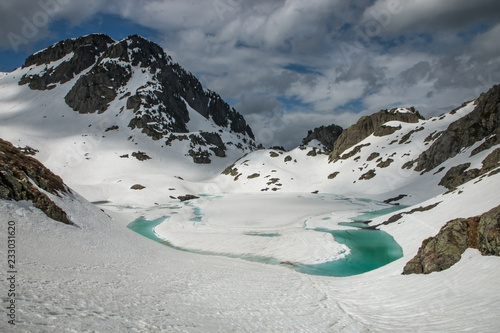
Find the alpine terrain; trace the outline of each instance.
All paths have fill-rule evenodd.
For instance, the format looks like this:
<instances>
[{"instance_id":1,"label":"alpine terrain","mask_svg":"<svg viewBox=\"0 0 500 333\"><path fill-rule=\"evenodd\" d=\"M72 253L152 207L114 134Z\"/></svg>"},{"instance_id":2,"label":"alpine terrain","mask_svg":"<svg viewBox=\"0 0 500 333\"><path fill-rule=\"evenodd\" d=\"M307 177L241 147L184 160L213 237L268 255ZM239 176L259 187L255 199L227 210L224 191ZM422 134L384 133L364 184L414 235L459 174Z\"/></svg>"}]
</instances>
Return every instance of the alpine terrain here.
<instances>
[{"instance_id":1,"label":"alpine terrain","mask_svg":"<svg viewBox=\"0 0 500 333\"><path fill-rule=\"evenodd\" d=\"M0 202L2 269L9 277L1 280L3 318L0 322L1 332L159 331L170 332L346 332L470 331L495 332L500 324L500 122L500 84L439 117L426 118L412 107L393 108L362 117L347 129L330 123L306 132L301 145L289 151L259 146L245 118L214 92L203 88L198 79L179 65L156 44L136 35L117 41L105 35L95 34L59 42L28 57L23 66L9 73L0 73ZM390 259L374 265L381 248ZM360 264L357 258L364 255L371 259ZM6 260L14 252L15 262Z\"/></svg>"}]
</instances>

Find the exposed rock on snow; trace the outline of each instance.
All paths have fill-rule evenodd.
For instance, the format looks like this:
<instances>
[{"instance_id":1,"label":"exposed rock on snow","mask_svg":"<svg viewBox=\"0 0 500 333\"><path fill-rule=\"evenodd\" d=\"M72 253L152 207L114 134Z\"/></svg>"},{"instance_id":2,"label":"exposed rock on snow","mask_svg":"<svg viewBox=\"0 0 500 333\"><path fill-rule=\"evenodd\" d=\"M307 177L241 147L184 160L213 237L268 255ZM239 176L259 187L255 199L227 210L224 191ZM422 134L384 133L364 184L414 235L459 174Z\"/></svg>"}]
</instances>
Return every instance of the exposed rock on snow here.
<instances>
[{"instance_id":1,"label":"exposed rock on snow","mask_svg":"<svg viewBox=\"0 0 500 333\"><path fill-rule=\"evenodd\" d=\"M49 198L42 190L57 196L64 194L69 194L69 191L61 179L46 168L38 161L24 154L9 142L0 139L0 199L13 200L17 201L24 200L32 201L35 207L39 208L49 217L55 220L68 224L72 224L66 213Z\"/></svg>"},{"instance_id":2,"label":"exposed rock on snow","mask_svg":"<svg viewBox=\"0 0 500 333\"><path fill-rule=\"evenodd\" d=\"M44 66L44 70L38 73L32 74L29 72L22 76L19 84L23 85L28 83L31 89L40 90L44 90L54 88L56 83L62 84L71 80L75 76L95 63L96 59L114 42L110 37L102 34L94 34L74 39L70 39L57 43L46 49L29 56L24 63L23 68L33 66ZM56 66L50 66L49 64L60 61Z\"/></svg>"},{"instance_id":3,"label":"exposed rock on snow","mask_svg":"<svg viewBox=\"0 0 500 333\"><path fill-rule=\"evenodd\" d=\"M405 265L403 274L423 273L426 274L447 269L460 260L461 256L467 248L479 249L482 255L493 255L500 256L500 206L499 206L478 217L462 218L455 219L447 223L441 229L436 236L424 240L416 256Z\"/></svg>"},{"instance_id":4,"label":"exposed rock on snow","mask_svg":"<svg viewBox=\"0 0 500 333\"><path fill-rule=\"evenodd\" d=\"M136 151L138 152L133 152L131 155L136 158L140 161L145 161L150 159L152 158L145 153L146 152Z\"/></svg>"},{"instance_id":5,"label":"exposed rock on snow","mask_svg":"<svg viewBox=\"0 0 500 333\"><path fill-rule=\"evenodd\" d=\"M308 145L312 140L316 140L320 142L324 147L327 152L331 152L333 148L334 143L338 138L341 134L343 130L340 126L334 124L327 126L321 126L313 130L309 130L306 137L302 141L302 145Z\"/></svg>"},{"instance_id":6,"label":"exposed rock on snow","mask_svg":"<svg viewBox=\"0 0 500 333\"><path fill-rule=\"evenodd\" d=\"M472 163L466 163L455 166L449 169L445 175L441 180L439 184L449 189L453 189L471 180L480 176L484 175L490 171L500 167L500 148L497 148L492 152L483 160L481 169L475 168L468 170Z\"/></svg>"},{"instance_id":7,"label":"exposed rock on snow","mask_svg":"<svg viewBox=\"0 0 500 333\"><path fill-rule=\"evenodd\" d=\"M199 197L195 195L189 194L187 194L183 196L178 196L178 199L181 201L186 201L195 199L199 199Z\"/></svg>"}]
</instances>

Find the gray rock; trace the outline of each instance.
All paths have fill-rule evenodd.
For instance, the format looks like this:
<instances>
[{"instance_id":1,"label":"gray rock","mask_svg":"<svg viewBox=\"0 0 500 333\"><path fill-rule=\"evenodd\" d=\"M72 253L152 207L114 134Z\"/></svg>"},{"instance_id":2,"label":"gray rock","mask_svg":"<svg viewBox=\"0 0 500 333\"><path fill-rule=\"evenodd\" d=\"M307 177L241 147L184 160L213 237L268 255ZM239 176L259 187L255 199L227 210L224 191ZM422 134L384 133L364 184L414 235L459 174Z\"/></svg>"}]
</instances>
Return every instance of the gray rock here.
<instances>
[{"instance_id":1,"label":"gray rock","mask_svg":"<svg viewBox=\"0 0 500 333\"><path fill-rule=\"evenodd\" d=\"M417 161L416 171L428 172L450 158L454 157L463 149L471 146L478 141L488 138L482 145L473 151L473 155L500 143L500 85L494 85L488 92L484 93L477 99L475 108L472 112L452 123L434 142L429 149L423 152L419 157Z\"/></svg>"},{"instance_id":2,"label":"gray rock","mask_svg":"<svg viewBox=\"0 0 500 333\"><path fill-rule=\"evenodd\" d=\"M482 255L491 255L500 256L500 205L485 213L478 217L461 218L450 221L443 226L437 235L424 240L415 257L406 264L403 270L403 274L423 273L426 274L441 271L447 269L460 260L462 253L468 248L474 248L479 250Z\"/></svg>"}]
</instances>

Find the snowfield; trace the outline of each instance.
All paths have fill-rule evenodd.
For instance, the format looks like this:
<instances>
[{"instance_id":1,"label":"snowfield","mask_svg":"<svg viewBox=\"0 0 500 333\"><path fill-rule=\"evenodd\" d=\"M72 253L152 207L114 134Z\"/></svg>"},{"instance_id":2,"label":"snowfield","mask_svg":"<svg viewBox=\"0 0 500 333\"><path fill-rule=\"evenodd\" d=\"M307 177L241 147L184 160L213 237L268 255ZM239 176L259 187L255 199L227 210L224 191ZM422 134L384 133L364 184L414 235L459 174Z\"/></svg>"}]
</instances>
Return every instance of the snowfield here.
<instances>
[{"instance_id":1,"label":"snowfield","mask_svg":"<svg viewBox=\"0 0 500 333\"><path fill-rule=\"evenodd\" d=\"M7 324L5 318L0 323L2 331L25 332L78 332L87 331L110 332L122 331L209 332L229 331L246 332L349 332L467 331L495 332L499 324L500 258L481 256L477 250L467 250L459 263L445 271L428 275L401 276L402 268L424 233L435 231L442 218L462 215L463 203L472 200L478 212L488 208L494 200L479 199L466 190L461 194L452 194L454 203L443 201L437 215L429 210L404 219L399 229L389 225L387 231L405 230L393 233L404 249L405 257L381 268L364 274L345 278L324 277L302 274L284 266L263 264L226 257L195 254L176 250L152 241L126 228L127 221L138 212L133 208L123 208L107 215L80 197L53 199L64 207L79 228L52 221L28 203L0 202L1 219L16 221L18 262L16 306L17 320L15 328ZM244 195L229 195L230 206L218 207L215 217L231 216L238 207L244 211L248 200ZM498 181L466 184L475 190L490 191L500 185ZM276 194L277 210L285 210L289 203L297 204L288 195ZM2 253L7 248L3 236L1 245ZM7 282L2 278L3 291ZM313 207L308 213L322 207Z\"/></svg>"},{"instance_id":2,"label":"snowfield","mask_svg":"<svg viewBox=\"0 0 500 333\"><path fill-rule=\"evenodd\" d=\"M358 153L331 163L316 141L288 152L265 150L250 151L246 138L203 118L185 101L190 116L189 133L217 132L227 145L226 157L211 156L212 164L196 165L188 154L190 140L155 141L137 129L128 128L133 112L122 111L127 100L117 97L103 114L79 114L66 105L63 99L82 73L50 90L38 91L17 84L22 74L41 72L57 63L0 73L0 137L19 147L29 146L38 151L34 157L62 178L74 193L61 198L47 194L65 210L76 227L51 220L29 202L0 201L0 239L2 311L0 332L404 332L497 332L500 325L500 257L481 256L478 250L468 249L457 264L442 272L425 275L402 275L403 267L415 255L423 240L436 234L450 219L480 215L500 204L500 167L449 192L438 184L448 169L469 161L472 168L481 168L483 159L500 146L493 146L471 157L470 152L482 143L478 142L423 175L403 166L423 153L451 123L474 110L473 102L445 115L413 123L390 122L385 125L400 128L391 134L378 137L372 135L359 142ZM314 228L349 229L340 225L363 213L389 207L381 201L400 196L402 219L380 227L400 244L404 257L372 271L349 277L326 277L299 273L285 264L267 264L241 259L233 256L271 257L282 263L319 263L348 255L350 250L328 234L308 230ZM15 326L8 323L7 309L9 282L7 278L7 224L15 224L16 240ZM218 256L177 250L153 241L127 228L128 224L140 217L150 220L164 218L154 232L175 246ZM133 67L134 74L119 95L147 86L149 74ZM201 198L181 204L177 197L190 193ZM369 225L380 225L396 213L374 218ZM139 151L151 157L145 162L131 156ZM417 207L434 207L423 211L408 213ZM262 233L281 237L258 237Z\"/></svg>"}]
</instances>

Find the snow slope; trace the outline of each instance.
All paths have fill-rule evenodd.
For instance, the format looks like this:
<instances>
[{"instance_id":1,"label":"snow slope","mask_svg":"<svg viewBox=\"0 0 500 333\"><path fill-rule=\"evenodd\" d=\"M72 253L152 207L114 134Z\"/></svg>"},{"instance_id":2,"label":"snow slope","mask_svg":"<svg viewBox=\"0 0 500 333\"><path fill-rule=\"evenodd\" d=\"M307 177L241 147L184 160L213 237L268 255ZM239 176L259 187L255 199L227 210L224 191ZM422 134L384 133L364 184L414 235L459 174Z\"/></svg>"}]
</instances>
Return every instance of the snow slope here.
<instances>
[{"instance_id":1,"label":"snow slope","mask_svg":"<svg viewBox=\"0 0 500 333\"><path fill-rule=\"evenodd\" d=\"M122 331L209 332L229 331L246 332L385 332L431 331L448 332L466 331L495 332L500 322L498 316L500 283L497 277L500 270L500 260L496 257L484 257L474 250L466 250L461 261L446 271L424 275L401 276L403 259L371 272L346 278L334 278L301 274L283 266L268 265L224 257L200 255L171 249L141 236L126 228L126 210L109 216L77 196L63 199L54 198L81 228L73 227L54 222L26 203L0 202L1 219L16 221L18 258L17 291L16 299L17 319L15 328L7 324L5 317L0 322L0 329L5 332L74 332L87 331L110 332ZM451 194L460 200L454 205L440 206L439 214L425 212L405 220L402 225L408 230L396 236L399 241L408 240L410 231L422 230L414 222L438 224L441 218L459 214L463 203L474 198L465 191L461 194ZM499 184L481 183L466 185L475 190L489 190ZM232 200L233 207L245 207L245 201L235 196ZM286 195L275 194L282 198L280 210L288 208ZM5 258L6 240L1 237L0 251ZM486 209L489 203L483 203L476 211ZM6 290L6 280L2 279L2 290Z\"/></svg>"}]
</instances>

